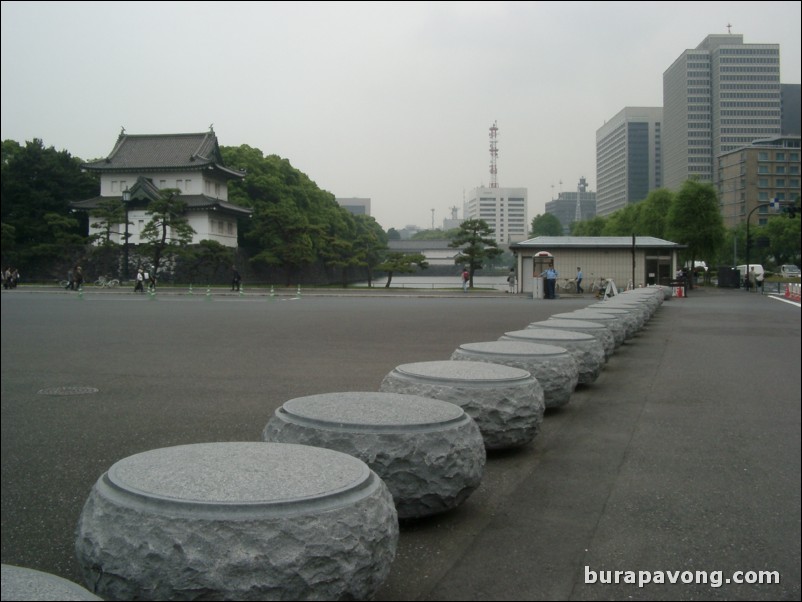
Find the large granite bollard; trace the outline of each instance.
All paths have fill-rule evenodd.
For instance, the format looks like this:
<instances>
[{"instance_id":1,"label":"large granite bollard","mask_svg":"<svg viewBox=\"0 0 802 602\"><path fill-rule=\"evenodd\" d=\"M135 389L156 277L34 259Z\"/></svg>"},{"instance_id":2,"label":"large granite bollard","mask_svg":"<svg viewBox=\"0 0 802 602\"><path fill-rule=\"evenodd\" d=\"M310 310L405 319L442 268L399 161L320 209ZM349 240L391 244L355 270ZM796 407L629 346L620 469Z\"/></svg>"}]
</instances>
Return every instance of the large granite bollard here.
<instances>
[{"instance_id":1,"label":"large granite bollard","mask_svg":"<svg viewBox=\"0 0 802 602\"><path fill-rule=\"evenodd\" d=\"M500 339L558 346L564 348L573 355L577 363L578 383L585 385L593 383L599 376L604 365L605 359L604 349L601 342L592 335L571 330L542 328L538 327L515 331L506 332Z\"/></svg>"},{"instance_id":2,"label":"large granite bollard","mask_svg":"<svg viewBox=\"0 0 802 602\"><path fill-rule=\"evenodd\" d=\"M552 315L549 319L582 320L599 323L609 328L613 335L615 348L618 348L626 340L626 330L622 321L614 316L586 309L582 309L571 312L565 312Z\"/></svg>"},{"instance_id":3,"label":"large granite bollard","mask_svg":"<svg viewBox=\"0 0 802 602\"><path fill-rule=\"evenodd\" d=\"M548 320L539 321L530 323L526 328L543 328L571 330L590 334L598 339L601 343L604 349L605 361L609 360L615 349L615 340L611 330L606 326L602 324L585 320L548 318Z\"/></svg>"},{"instance_id":4,"label":"large granite bollard","mask_svg":"<svg viewBox=\"0 0 802 602\"><path fill-rule=\"evenodd\" d=\"M417 518L449 510L461 504L479 485L484 471L486 456L482 436L475 422L459 406L439 400L416 396L381 392L343 392L297 398L284 403L267 423L262 436L265 441L303 444L333 449L359 458L381 477L393 495L399 519Z\"/></svg>"},{"instance_id":5,"label":"large granite bollard","mask_svg":"<svg viewBox=\"0 0 802 602\"><path fill-rule=\"evenodd\" d=\"M0 599L21 601L28 600L90 601L103 600L84 588L70 581L54 575L32 569L10 565L2 564L2 576L0 580L2 592Z\"/></svg>"},{"instance_id":6,"label":"large granite bollard","mask_svg":"<svg viewBox=\"0 0 802 602\"><path fill-rule=\"evenodd\" d=\"M82 511L76 533L76 553L87 585L103 598L117 600L237 599L248 600L369 599L388 575L398 541L397 516L391 494L379 477L361 460L336 451L299 445L255 442L228 442L187 445L153 450L125 458L114 464L95 484Z\"/></svg>"},{"instance_id":7,"label":"large granite bollard","mask_svg":"<svg viewBox=\"0 0 802 602\"><path fill-rule=\"evenodd\" d=\"M478 361L496 363L526 370L536 378L543 389L545 408L555 408L567 404L578 382L578 372L576 359L565 348L549 345L516 341L490 341L462 344L451 356L451 360Z\"/></svg>"},{"instance_id":8,"label":"large granite bollard","mask_svg":"<svg viewBox=\"0 0 802 602\"><path fill-rule=\"evenodd\" d=\"M646 314L634 307L623 304L609 305L603 302L588 306L587 308L601 313L606 313L618 316L625 326L627 339L633 338L638 333L645 323L646 318Z\"/></svg>"},{"instance_id":9,"label":"large granite bollard","mask_svg":"<svg viewBox=\"0 0 802 602\"><path fill-rule=\"evenodd\" d=\"M478 362L445 360L403 364L392 370L383 380L380 387L381 391L416 395L438 399L456 404L475 420L484 440L485 447L492 450L522 446L532 441L539 431L545 408L542 388L535 378L527 371L502 365Z\"/></svg>"}]
</instances>

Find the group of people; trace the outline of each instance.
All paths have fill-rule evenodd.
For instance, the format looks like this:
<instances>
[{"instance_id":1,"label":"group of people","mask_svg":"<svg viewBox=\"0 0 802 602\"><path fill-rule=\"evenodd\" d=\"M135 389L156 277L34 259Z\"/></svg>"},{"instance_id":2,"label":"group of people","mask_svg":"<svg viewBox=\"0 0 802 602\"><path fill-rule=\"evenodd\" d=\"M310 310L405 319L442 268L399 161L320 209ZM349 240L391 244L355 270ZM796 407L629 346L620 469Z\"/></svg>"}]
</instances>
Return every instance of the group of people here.
<instances>
[{"instance_id":1,"label":"group of people","mask_svg":"<svg viewBox=\"0 0 802 602\"><path fill-rule=\"evenodd\" d=\"M19 280L19 272L17 268L8 267L3 273L3 289L11 289L16 288L17 284Z\"/></svg>"},{"instance_id":2,"label":"group of people","mask_svg":"<svg viewBox=\"0 0 802 602\"><path fill-rule=\"evenodd\" d=\"M148 292L154 292L156 287L156 278L155 273L151 273L144 268L140 267L137 272L135 282L134 292L140 292L144 293L144 287L147 282Z\"/></svg>"}]
</instances>

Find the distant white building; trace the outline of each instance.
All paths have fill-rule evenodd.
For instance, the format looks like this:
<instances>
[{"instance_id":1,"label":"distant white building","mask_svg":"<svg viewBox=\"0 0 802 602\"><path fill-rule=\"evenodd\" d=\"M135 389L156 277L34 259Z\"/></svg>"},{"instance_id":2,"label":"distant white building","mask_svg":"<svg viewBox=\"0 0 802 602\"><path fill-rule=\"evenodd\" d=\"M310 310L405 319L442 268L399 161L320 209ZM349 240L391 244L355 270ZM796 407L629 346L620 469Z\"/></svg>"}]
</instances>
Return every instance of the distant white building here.
<instances>
[{"instance_id":1,"label":"distant white building","mask_svg":"<svg viewBox=\"0 0 802 602\"><path fill-rule=\"evenodd\" d=\"M466 220L477 219L483 219L494 231L494 237L497 244L506 245L526 240L528 236L528 192L526 188L478 187L471 190L465 205L464 214Z\"/></svg>"},{"instance_id":2,"label":"distant white building","mask_svg":"<svg viewBox=\"0 0 802 602\"><path fill-rule=\"evenodd\" d=\"M353 197L351 198L335 198L335 201L342 207L354 215L364 215L371 216L371 198L359 198Z\"/></svg>"}]
</instances>

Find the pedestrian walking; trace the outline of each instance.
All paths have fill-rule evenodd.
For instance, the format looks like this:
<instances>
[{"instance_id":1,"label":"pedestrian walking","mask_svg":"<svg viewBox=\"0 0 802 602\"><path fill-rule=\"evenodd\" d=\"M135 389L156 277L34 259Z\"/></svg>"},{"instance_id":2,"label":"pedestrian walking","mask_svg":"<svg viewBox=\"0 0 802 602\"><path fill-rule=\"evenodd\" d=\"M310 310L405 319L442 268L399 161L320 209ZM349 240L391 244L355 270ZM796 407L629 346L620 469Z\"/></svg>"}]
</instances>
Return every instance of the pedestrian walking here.
<instances>
[{"instance_id":1,"label":"pedestrian walking","mask_svg":"<svg viewBox=\"0 0 802 602\"><path fill-rule=\"evenodd\" d=\"M144 292L144 272L142 268L139 268L136 276L134 292Z\"/></svg>"},{"instance_id":2,"label":"pedestrian walking","mask_svg":"<svg viewBox=\"0 0 802 602\"><path fill-rule=\"evenodd\" d=\"M510 272L507 278L508 286L508 293L514 293L517 291L516 282L516 277L514 269L510 269Z\"/></svg>"},{"instance_id":3,"label":"pedestrian walking","mask_svg":"<svg viewBox=\"0 0 802 602\"><path fill-rule=\"evenodd\" d=\"M468 291L470 276L469 272L466 267L465 269L464 267L462 274L462 281L463 291L466 292Z\"/></svg>"},{"instance_id":4,"label":"pedestrian walking","mask_svg":"<svg viewBox=\"0 0 802 602\"><path fill-rule=\"evenodd\" d=\"M232 266L233 275L232 280L232 284L231 291L240 291L241 285L241 276L236 266Z\"/></svg>"}]
</instances>

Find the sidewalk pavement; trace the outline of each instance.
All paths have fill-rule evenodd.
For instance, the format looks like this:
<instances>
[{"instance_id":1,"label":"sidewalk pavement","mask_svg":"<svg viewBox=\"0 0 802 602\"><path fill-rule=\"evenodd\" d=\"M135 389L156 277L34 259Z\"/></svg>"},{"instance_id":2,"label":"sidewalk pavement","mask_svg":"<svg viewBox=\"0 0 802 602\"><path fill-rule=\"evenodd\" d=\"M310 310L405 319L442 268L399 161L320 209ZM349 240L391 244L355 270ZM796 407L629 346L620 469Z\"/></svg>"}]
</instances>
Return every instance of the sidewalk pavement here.
<instances>
[{"instance_id":1,"label":"sidewalk pavement","mask_svg":"<svg viewBox=\"0 0 802 602\"><path fill-rule=\"evenodd\" d=\"M595 384L578 389L565 409L549 412L535 442L518 450L490 454L481 487L457 510L403 526L396 560L377 600L796 600L800 599L800 439L800 307L770 297L729 290L701 289L687 298L668 301L637 337L618 349ZM400 363L446 359L462 343L491 340L553 314L586 306L592 299L578 298L534 301L521 295L421 297L323 297L281 298L222 296L208 302L179 295L159 297L154 303L128 295L87 295L81 300L58 294L29 293L23 289L2 294L2 562L38 569L80 582L72 548L74 527L92 483L115 461L147 449L204 441L256 440L275 408L293 397L336 391L377 390L382 377ZM48 397L37 392L55 386L91 386L100 389L95 395ZM734 583L739 580L775 576L780 584ZM643 587L624 581L648 577L654 582Z\"/></svg>"}]
</instances>

